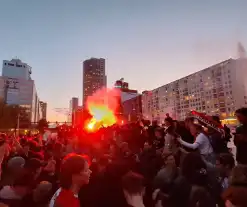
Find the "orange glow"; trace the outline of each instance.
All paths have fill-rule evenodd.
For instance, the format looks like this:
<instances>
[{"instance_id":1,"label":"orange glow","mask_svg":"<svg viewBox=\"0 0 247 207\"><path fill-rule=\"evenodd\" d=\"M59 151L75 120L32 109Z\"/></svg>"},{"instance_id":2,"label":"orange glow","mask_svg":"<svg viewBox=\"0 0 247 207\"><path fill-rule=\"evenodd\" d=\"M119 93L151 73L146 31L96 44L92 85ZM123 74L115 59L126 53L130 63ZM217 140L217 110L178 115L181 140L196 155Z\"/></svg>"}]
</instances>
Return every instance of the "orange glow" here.
<instances>
[{"instance_id":1,"label":"orange glow","mask_svg":"<svg viewBox=\"0 0 247 207\"><path fill-rule=\"evenodd\" d=\"M90 131L94 130L95 124L96 124L96 120L93 118L92 118L87 125L87 129Z\"/></svg>"},{"instance_id":2,"label":"orange glow","mask_svg":"<svg viewBox=\"0 0 247 207\"><path fill-rule=\"evenodd\" d=\"M92 117L88 122L85 128L89 131L96 131L103 126L104 127L112 126L113 125L117 122L117 117L116 119L115 113L117 106L118 101L117 100L118 95L118 91L114 89L101 89L87 99L87 108Z\"/></svg>"}]
</instances>

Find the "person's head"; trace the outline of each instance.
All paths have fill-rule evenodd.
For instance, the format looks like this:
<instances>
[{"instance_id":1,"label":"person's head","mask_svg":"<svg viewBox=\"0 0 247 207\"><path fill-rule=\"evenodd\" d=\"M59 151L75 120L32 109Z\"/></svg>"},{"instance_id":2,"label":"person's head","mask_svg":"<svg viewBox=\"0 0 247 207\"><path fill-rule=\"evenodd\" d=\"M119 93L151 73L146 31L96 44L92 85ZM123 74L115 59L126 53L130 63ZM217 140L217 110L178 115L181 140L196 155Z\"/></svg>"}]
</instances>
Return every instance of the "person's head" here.
<instances>
[{"instance_id":1,"label":"person's head","mask_svg":"<svg viewBox=\"0 0 247 207\"><path fill-rule=\"evenodd\" d=\"M163 138L163 128L159 127L158 126L155 130L155 137L161 139Z\"/></svg>"},{"instance_id":2,"label":"person's head","mask_svg":"<svg viewBox=\"0 0 247 207\"><path fill-rule=\"evenodd\" d=\"M195 137L200 133L204 132L203 127L201 125L197 124L193 124L191 125L190 126L190 133Z\"/></svg>"},{"instance_id":3,"label":"person's head","mask_svg":"<svg viewBox=\"0 0 247 207\"><path fill-rule=\"evenodd\" d=\"M143 196L145 192L145 188L144 177L141 175L137 173L135 173L131 171L127 172L122 178L122 187L125 194L132 196L140 195Z\"/></svg>"},{"instance_id":4,"label":"person's head","mask_svg":"<svg viewBox=\"0 0 247 207\"><path fill-rule=\"evenodd\" d=\"M14 157L12 158L8 161L7 166L10 171L11 175L12 173L16 175L20 173L19 172L23 170L25 163L25 162L24 158L20 157Z\"/></svg>"},{"instance_id":5,"label":"person's head","mask_svg":"<svg viewBox=\"0 0 247 207\"><path fill-rule=\"evenodd\" d=\"M182 128L186 128L185 125L185 121L179 121L178 124L178 126Z\"/></svg>"},{"instance_id":6,"label":"person's head","mask_svg":"<svg viewBox=\"0 0 247 207\"><path fill-rule=\"evenodd\" d=\"M41 152L29 151L29 157L34 158L41 160L44 160L44 154Z\"/></svg>"},{"instance_id":7,"label":"person's head","mask_svg":"<svg viewBox=\"0 0 247 207\"><path fill-rule=\"evenodd\" d=\"M27 154L29 152L30 148L29 142L27 141L23 141L23 147L22 148L25 154ZM26 139L21 139L24 140Z\"/></svg>"},{"instance_id":8,"label":"person's head","mask_svg":"<svg viewBox=\"0 0 247 207\"><path fill-rule=\"evenodd\" d=\"M51 151L45 151L44 156L44 160L46 161L53 160L54 159L53 154Z\"/></svg>"},{"instance_id":9,"label":"person's head","mask_svg":"<svg viewBox=\"0 0 247 207\"><path fill-rule=\"evenodd\" d=\"M101 172L105 170L107 166L111 161L111 159L110 155L104 154L106 155L101 156L99 159L98 164L97 162L98 166L98 171Z\"/></svg>"},{"instance_id":10,"label":"person's head","mask_svg":"<svg viewBox=\"0 0 247 207\"><path fill-rule=\"evenodd\" d=\"M173 124L173 119L170 117L166 117L164 121L166 127L172 126Z\"/></svg>"},{"instance_id":11,"label":"person's head","mask_svg":"<svg viewBox=\"0 0 247 207\"><path fill-rule=\"evenodd\" d=\"M129 146L127 142L122 142L120 146L121 152L125 154L129 154L130 152Z\"/></svg>"},{"instance_id":12,"label":"person's head","mask_svg":"<svg viewBox=\"0 0 247 207\"><path fill-rule=\"evenodd\" d=\"M247 187L247 166L243 165L238 165L236 166L232 169L232 170L231 174L229 178L229 181L230 185L246 185Z\"/></svg>"},{"instance_id":13,"label":"person's head","mask_svg":"<svg viewBox=\"0 0 247 207\"><path fill-rule=\"evenodd\" d=\"M30 151L36 152L40 152L41 147L39 146L41 145L37 144L39 143L33 140L29 140L28 142L30 149Z\"/></svg>"},{"instance_id":14,"label":"person's head","mask_svg":"<svg viewBox=\"0 0 247 207\"><path fill-rule=\"evenodd\" d=\"M47 202L47 201L49 198L52 191L52 184L47 181L42 181L42 183L41 181L33 191L33 197L34 201L38 202L43 201Z\"/></svg>"},{"instance_id":15,"label":"person's head","mask_svg":"<svg viewBox=\"0 0 247 207\"><path fill-rule=\"evenodd\" d=\"M200 154L195 152L190 152L192 153L187 154L184 159L182 163L181 171L183 176L193 185L198 185L202 186L206 185L207 179L207 169L206 165L202 159Z\"/></svg>"},{"instance_id":16,"label":"person's head","mask_svg":"<svg viewBox=\"0 0 247 207\"><path fill-rule=\"evenodd\" d=\"M226 200L225 205L225 207L236 207L236 206L232 204L230 200Z\"/></svg>"},{"instance_id":17,"label":"person's head","mask_svg":"<svg viewBox=\"0 0 247 207\"><path fill-rule=\"evenodd\" d=\"M217 124L221 124L220 117L218 116L212 116L212 120L216 122Z\"/></svg>"},{"instance_id":18,"label":"person's head","mask_svg":"<svg viewBox=\"0 0 247 207\"><path fill-rule=\"evenodd\" d=\"M170 154L162 155L164 162L165 166L176 166L176 161L174 155L172 153L168 153Z\"/></svg>"},{"instance_id":19,"label":"person's head","mask_svg":"<svg viewBox=\"0 0 247 207\"><path fill-rule=\"evenodd\" d=\"M25 169L26 169L35 177L33 178L37 178L40 174L42 170L43 164L44 163L40 160L35 158L32 158L28 160L25 164Z\"/></svg>"},{"instance_id":20,"label":"person's head","mask_svg":"<svg viewBox=\"0 0 247 207\"><path fill-rule=\"evenodd\" d=\"M175 129L179 128L179 122L177 120L173 120L173 125Z\"/></svg>"},{"instance_id":21,"label":"person's head","mask_svg":"<svg viewBox=\"0 0 247 207\"><path fill-rule=\"evenodd\" d=\"M87 156L85 156L74 154L68 154L63 160L61 164L60 175L60 183L62 188L69 189L73 186L81 187L82 186L89 183L90 175L91 175L91 171L89 168L89 160Z\"/></svg>"},{"instance_id":22,"label":"person's head","mask_svg":"<svg viewBox=\"0 0 247 207\"><path fill-rule=\"evenodd\" d=\"M243 124L247 124L247 108L239 108L241 109L237 109L235 112L235 114L239 122Z\"/></svg>"},{"instance_id":23,"label":"person's head","mask_svg":"<svg viewBox=\"0 0 247 207\"><path fill-rule=\"evenodd\" d=\"M145 142L144 145L143 150L148 150L152 148L152 146L149 142Z\"/></svg>"},{"instance_id":24,"label":"person's head","mask_svg":"<svg viewBox=\"0 0 247 207\"><path fill-rule=\"evenodd\" d=\"M5 134L1 133L0 136L0 146L2 146L5 142L6 144L7 136Z\"/></svg>"},{"instance_id":25,"label":"person's head","mask_svg":"<svg viewBox=\"0 0 247 207\"><path fill-rule=\"evenodd\" d=\"M43 170L49 173L50 174L54 174L56 170L56 161L52 159L49 159L46 165Z\"/></svg>"},{"instance_id":26,"label":"person's head","mask_svg":"<svg viewBox=\"0 0 247 207\"><path fill-rule=\"evenodd\" d=\"M159 123L155 120L153 121L152 122L152 126L156 127L158 124Z\"/></svg>"},{"instance_id":27,"label":"person's head","mask_svg":"<svg viewBox=\"0 0 247 207\"><path fill-rule=\"evenodd\" d=\"M194 125L194 118L192 117L188 117L185 119L185 123L184 123L187 130L190 130L190 127L193 123Z\"/></svg>"},{"instance_id":28,"label":"person's head","mask_svg":"<svg viewBox=\"0 0 247 207\"><path fill-rule=\"evenodd\" d=\"M233 154L227 153L221 153L223 154L219 154L216 158L216 166L219 171L219 173L223 176L227 176L227 178L230 174L232 170L235 165L235 161L232 155Z\"/></svg>"},{"instance_id":29,"label":"person's head","mask_svg":"<svg viewBox=\"0 0 247 207\"><path fill-rule=\"evenodd\" d=\"M149 126L151 125L151 121L150 120L146 120L144 125L148 127Z\"/></svg>"},{"instance_id":30,"label":"person's head","mask_svg":"<svg viewBox=\"0 0 247 207\"><path fill-rule=\"evenodd\" d=\"M23 197L29 193L33 184L34 180L32 174L24 170L19 173L19 174L15 179L13 183L12 187L17 195Z\"/></svg>"},{"instance_id":31,"label":"person's head","mask_svg":"<svg viewBox=\"0 0 247 207\"><path fill-rule=\"evenodd\" d=\"M239 186L237 187L230 186L228 189L223 192L222 196L223 200L225 203L225 207L245 207L247 203L247 194L246 187Z\"/></svg>"}]
</instances>

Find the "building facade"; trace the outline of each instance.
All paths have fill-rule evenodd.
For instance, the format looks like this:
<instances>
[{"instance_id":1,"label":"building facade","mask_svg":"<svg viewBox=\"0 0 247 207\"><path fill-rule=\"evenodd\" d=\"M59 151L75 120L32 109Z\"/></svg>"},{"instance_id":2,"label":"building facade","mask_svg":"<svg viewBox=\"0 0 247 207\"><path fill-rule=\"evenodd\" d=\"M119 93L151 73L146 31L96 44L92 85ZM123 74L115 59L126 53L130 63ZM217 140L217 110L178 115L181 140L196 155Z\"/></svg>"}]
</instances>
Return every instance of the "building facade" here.
<instances>
[{"instance_id":1,"label":"building facade","mask_svg":"<svg viewBox=\"0 0 247 207\"><path fill-rule=\"evenodd\" d=\"M116 112L116 114L120 115L119 119L120 117L120 119L124 118L122 117L121 116L125 116L125 118L127 118L125 115L124 112L123 103L126 102L126 106L128 109L127 105L128 105L126 101L127 101L138 96L139 95L137 90L129 89L129 83L125 82L123 77L121 79L116 81L114 85L114 88L118 90L118 94L116 98L118 102L118 106Z\"/></svg>"},{"instance_id":2,"label":"building facade","mask_svg":"<svg viewBox=\"0 0 247 207\"><path fill-rule=\"evenodd\" d=\"M125 117L126 117L129 122L134 122L142 118L142 95L139 95L135 97L128 100L124 101L122 105L123 107L123 113Z\"/></svg>"},{"instance_id":3,"label":"building facade","mask_svg":"<svg viewBox=\"0 0 247 207\"><path fill-rule=\"evenodd\" d=\"M66 120L70 123L72 123L75 116L75 114L74 114L77 109L78 109L79 105L79 99L77 97L73 97L70 101L69 108L68 120Z\"/></svg>"},{"instance_id":4,"label":"building facade","mask_svg":"<svg viewBox=\"0 0 247 207\"><path fill-rule=\"evenodd\" d=\"M73 126L81 126L82 129L84 125L84 115L86 110L81 106L77 106L79 107L74 111L74 117L72 121Z\"/></svg>"},{"instance_id":5,"label":"building facade","mask_svg":"<svg viewBox=\"0 0 247 207\"><path fill-rule=\"evenodd\" d=\"M129 83L126 82L125 83L123 78L120 78L122 79L116 81L114 85L115 88L120 90L121 101L122 103L128 100L136 97L139 96L138 92L137 90L129 89Z\"/></svg>"},{"instance_id":6,"label":"building facade","mask_svg":"<svg viewBox=\"0 0 247 207\"><path fill-rule=\"evenodd\" d=\"M0 96L4 101L7 104L15 105L19 105L26 109L26 111L29 115L30 121L32 122L36 122L40 119L39 108L39 100L35 85L34 80L31 79L31 67L27 64L18 59L13 59L10 61L4 60L2 70L2 76L0 76Z\"/></svg>"},{"instance_id":7,"label":"building facade","mask_svg":"<svg viewBox=\"0 0 247 207\"><path fill-rule=\"evenodd\" d=\"M168 112L172 118L179 120L183 120L188 112L191 110L195 110L201 112L211 115L219 115L223 119L230 117L232 117L236 109L247 105L247 63L246 59L230 59L200 71L160 87L151 91L147 91L143 92L142 101L142 106L143 118L151 120L156 120L161 123L165 118Z\"/></svg>"},{"instance_id":8,"label":"building facade","mask_svg":"<svg viewBox=\"0 0 247 207\"><path fill-rule=\"evenodd\" d=\"M41 101L39 102L40 110L39 111L40 115L40 119L47 119L47 103L45 102Z\"/></svg>"},{"instance_id":9,"label":"building facade","mask_svg":"<svg viewBox=\"0 0 247 207\"><path fill-rule=\"evenodd\" d=\"M31 69L32 69L27 63L23 63L20 59L12 59L11 61L5 60L3 60L2 75L2 76L9 77L13 78L20 79L30 80L31 78L31 73L32 73Z\"/></svg>"},{"instance_id":10,"label":"building facade","mask_svg":"<svg viewBox=\"0 0 247 207\"><path fill-rule=\"evenodd\" d=\"M87 97L92 95L98 90L102 88L107 86L107 80L105 72L105 59L101 58L90 58L92 59L85 60L83 63L83 106L85 106L87 99Z\"/></svg>"}]
</instances>

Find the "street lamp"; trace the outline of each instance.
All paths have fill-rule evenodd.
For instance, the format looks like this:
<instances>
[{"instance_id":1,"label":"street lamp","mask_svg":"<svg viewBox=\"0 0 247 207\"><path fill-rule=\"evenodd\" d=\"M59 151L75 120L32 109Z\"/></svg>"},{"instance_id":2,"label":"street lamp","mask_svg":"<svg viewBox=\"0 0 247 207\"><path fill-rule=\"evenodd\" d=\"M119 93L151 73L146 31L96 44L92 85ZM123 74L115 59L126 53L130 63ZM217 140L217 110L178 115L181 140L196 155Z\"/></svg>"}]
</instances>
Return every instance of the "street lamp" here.
<instances>
[{"instance_id":1,"label":"street lamp","mask_svg":"<svg viewBox=\"0 0 247 207\"><path fill-rule=\"evenodd\" d=\"M20 136L19 135L20 119L20 112L18 108L17 121L17 125L16 129L17 127L16 137Z\"/></svg>"}]
</instances>

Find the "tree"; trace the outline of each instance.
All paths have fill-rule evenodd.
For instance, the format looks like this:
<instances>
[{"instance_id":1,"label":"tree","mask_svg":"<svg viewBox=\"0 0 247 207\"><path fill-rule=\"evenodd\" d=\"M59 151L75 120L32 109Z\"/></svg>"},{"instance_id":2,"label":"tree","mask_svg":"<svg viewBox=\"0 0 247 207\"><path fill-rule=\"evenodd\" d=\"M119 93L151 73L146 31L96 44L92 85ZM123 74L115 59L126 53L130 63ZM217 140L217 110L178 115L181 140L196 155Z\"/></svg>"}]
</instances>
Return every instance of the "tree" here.
<instances>
[{"instance_id":1,"label":"tree","mask_svg":"<svg viewBox=\"0 0 247 207\"><path fill-rule=\"evenodd\" d=\"M39 121L37 127L37 128L42 135L44 133L44 129L48 127L48 123L46 119L42 119L40 120Z\"/></svg>"},{"instance_id":2,"label":"tree","mask_svg":"<svg viewBox=\"0 0 247 207\"><path fill-rule=\"evenodd\" d=\"M1 129L4 129L17 128L18 116L19 118L19 127L22 128L29 128L31 123L30 120L30 113L28 113L27 109L23 107L16 105L8 105L3 102L3 100L0 100L0 125Z\"/></svg>"},{"instance_id":3,"label":"tree","mask_svg":"<svg viewBox=\"0 0 247 207\"><path fill-rule=\"evenodd\" d=\"M26 108L18 106L19 122L19 128L30 128L31 124L30 113L28 113Z\"/></svg>"},{"instance_id":4,"label":"tree","mask_svg":"<svg viewBox=\"0 0 247 207\"><path fill-rule=\"evenodd\" d=\"M10 105L7 105L1 101L0 106L1 113L0 114L0 125L2 129L4 129L15 128L17 123L18 108L14 106Z\"/></svg>"}]
</instances>

